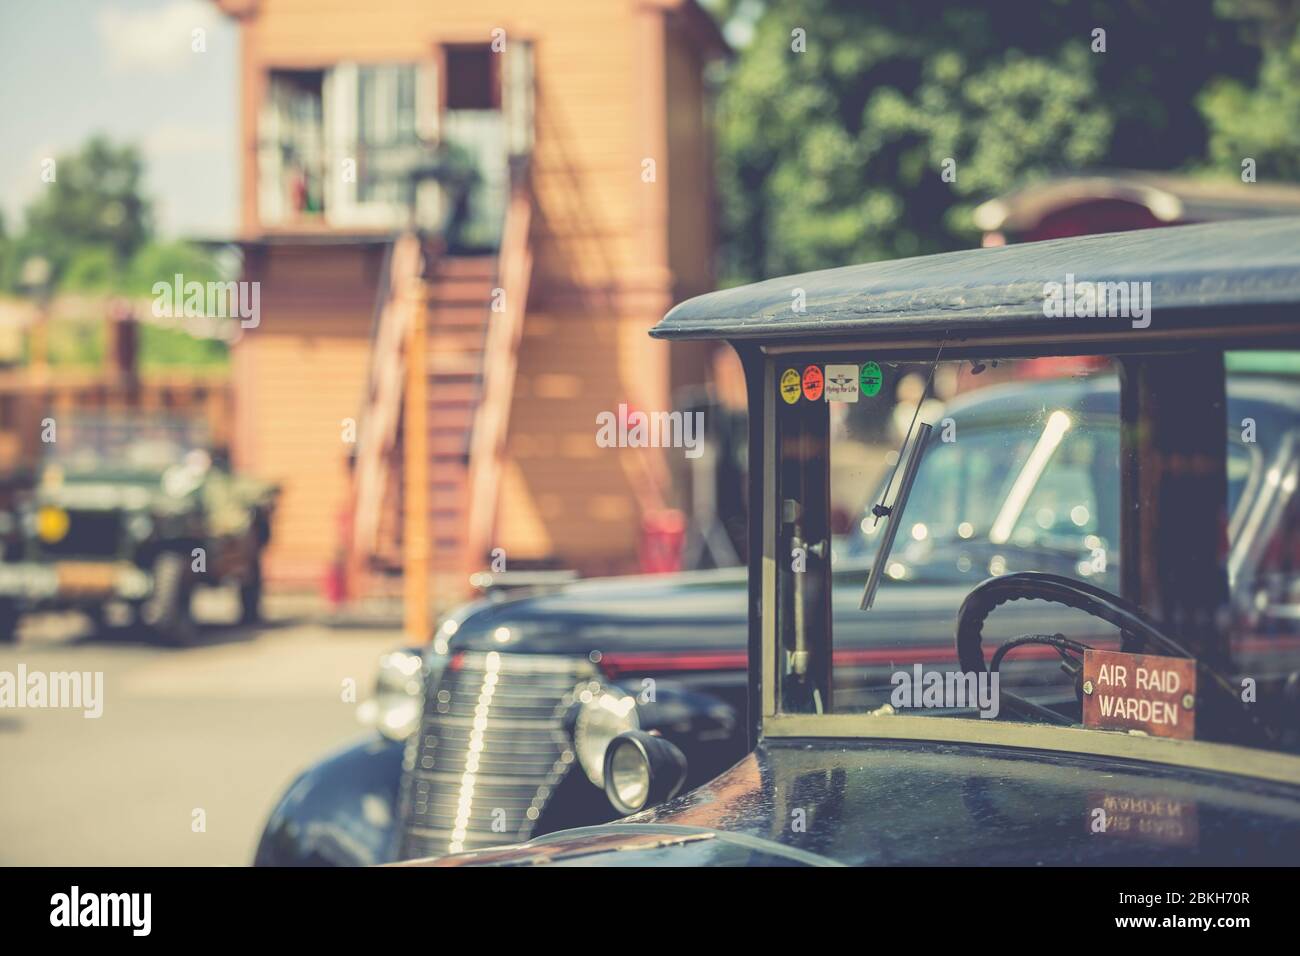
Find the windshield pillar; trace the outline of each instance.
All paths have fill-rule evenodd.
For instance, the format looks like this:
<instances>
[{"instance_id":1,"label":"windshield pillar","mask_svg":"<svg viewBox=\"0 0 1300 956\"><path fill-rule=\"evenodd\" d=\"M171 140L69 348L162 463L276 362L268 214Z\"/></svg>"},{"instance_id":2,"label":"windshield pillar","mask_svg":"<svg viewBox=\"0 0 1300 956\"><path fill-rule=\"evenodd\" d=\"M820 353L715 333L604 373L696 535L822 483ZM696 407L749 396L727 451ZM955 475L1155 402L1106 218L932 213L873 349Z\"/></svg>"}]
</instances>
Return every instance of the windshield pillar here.
<instances>
[{"instance_id":1,"label":"windshield pillar","mask_svg":"<svg viewBox=\"0 0 1300 956\"><path fill-rule=\"evenodd\" d=\"M780 713L826 713L831 711L831 577L829 405L824 401L800 401L794 404L777 402L776 427L776 487L768 490L776 521L775 560L790 572L776 575L779 589L776 605L777 665Z\"/></svg>"},{"instance_id":2,"label":"windshield pillar","mask_svg":"<svg viewBox=\"0 0 1300 956\"><path fill-rule=\"evenodd\" d=\"M775 602L775 537L776 517L770 493L775 484L775 385L770 364L758 348L732 343L744 366L748 396L748 575L748 602L747 735L749 748L753 750L761 737L764 716L775 712L774 704L768 705L767 698L774 700L772 658L766 651L770 646L768 635L773 627L773 609Z\"/></svg>"},{"instance_id":3,"label":"windshield pillar","mask_svg":"<svg viewBox=\"0 0 1300 956\"><path fill-rule=\"evenodd\" d=\"M1226 385L1222 351L1136 357L1123 361L1121 375L1121 437L1122 579L1124 596L1144 608L1199 659L1218 666L1228 662L1228 640L1223 625L1229 608L1227 512Z\"/></svg>"}]
</instances>

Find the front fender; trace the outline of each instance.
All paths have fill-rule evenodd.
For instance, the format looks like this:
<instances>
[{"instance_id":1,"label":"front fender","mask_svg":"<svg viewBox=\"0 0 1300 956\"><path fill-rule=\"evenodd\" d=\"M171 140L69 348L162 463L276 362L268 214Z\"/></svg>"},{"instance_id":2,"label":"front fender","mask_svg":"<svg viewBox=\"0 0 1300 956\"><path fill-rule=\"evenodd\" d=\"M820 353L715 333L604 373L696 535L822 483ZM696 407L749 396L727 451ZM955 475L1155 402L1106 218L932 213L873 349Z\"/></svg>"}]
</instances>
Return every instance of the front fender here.
<instances>
[{"instance_id":1,"label":"front fender","mask_svg":"<svg viewBox=\"0 0 1300 956\"><path fill-rule=\"evenodd\" d=\"M405 743L394 741L375 733L326 757L300 774L272 811L258 844L254 860L254 866L363 866L389 862L393 859L398 795Z\"/></svg>"}]
</instances>

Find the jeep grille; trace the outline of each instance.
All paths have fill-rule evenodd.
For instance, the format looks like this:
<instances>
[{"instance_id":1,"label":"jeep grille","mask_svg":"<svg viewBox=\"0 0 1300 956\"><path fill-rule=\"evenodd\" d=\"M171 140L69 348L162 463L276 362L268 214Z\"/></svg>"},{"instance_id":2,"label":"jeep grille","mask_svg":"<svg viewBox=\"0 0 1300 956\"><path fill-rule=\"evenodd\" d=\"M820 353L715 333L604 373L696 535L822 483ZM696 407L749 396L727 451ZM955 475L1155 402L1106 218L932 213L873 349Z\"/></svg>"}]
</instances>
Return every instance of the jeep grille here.
<instances>
[{"instance_id":1,"label":"jeep grille","mask_svg":"<svg viewBox=\"0 0 1300 956\"><path fill-rule=\"evenodd\" d=\"M38 542L42 551L52 556L68 556L106 558L117 556L120 550L123 523L121 511L73 510L68 512L68 528L66 534L56 542Z\"/></svg>"}]
</instances>

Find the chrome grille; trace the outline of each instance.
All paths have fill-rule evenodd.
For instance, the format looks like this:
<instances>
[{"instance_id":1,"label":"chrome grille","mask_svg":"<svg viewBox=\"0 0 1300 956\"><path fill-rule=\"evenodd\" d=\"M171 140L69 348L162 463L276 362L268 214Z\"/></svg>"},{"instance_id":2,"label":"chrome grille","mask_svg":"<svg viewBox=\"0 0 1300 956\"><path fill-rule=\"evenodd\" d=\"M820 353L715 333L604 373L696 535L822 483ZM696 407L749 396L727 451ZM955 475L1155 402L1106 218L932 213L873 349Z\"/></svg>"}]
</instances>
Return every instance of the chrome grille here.
<instances>
[{"instance_id":1,"label":"chrome grille","mask_svg":"<svg viewBox=\"0 0 1300 956\"><path fill-rule=\"evenodd\" d=\"M595 677L595 667L584 659L558 656L476 652L459 654L426 696L420 730L407 744L402 791L402 858L433 856L517 842L528 838L554 790L575 761L562 721L579 682Z\"/></svg>"}]
</instances>

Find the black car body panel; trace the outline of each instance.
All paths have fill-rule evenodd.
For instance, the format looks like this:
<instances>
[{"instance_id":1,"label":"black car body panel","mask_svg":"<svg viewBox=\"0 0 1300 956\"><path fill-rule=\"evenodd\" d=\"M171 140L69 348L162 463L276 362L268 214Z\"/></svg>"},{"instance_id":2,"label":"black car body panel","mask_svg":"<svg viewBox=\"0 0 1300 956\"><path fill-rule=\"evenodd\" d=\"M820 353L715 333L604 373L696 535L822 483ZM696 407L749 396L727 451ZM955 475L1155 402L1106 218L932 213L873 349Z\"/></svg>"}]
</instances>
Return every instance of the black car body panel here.
<instances>
[{"instance_id":1,"label":"black car body panel","mask_svg":"<svg viewBox=\"0 0 1300 956\"><path fill-rule=\"evenodd\" d=\"M936 335L981 338L1020 332L1068 334L1129 327L1129 319L1108 320L1049 318L1044 309L1044 284L1077 272L1096 282L1149 282L1161 314L1160 327L1185 332L1219 326L1224 311L1249 306L1257 319L1271 306L1281 306L1270 319L1283 325L1300 293L1300 275L1296 270L1297 217L1262 221L1258 219L1042 241L867 263L779 278L704 294L676 305L649 334L669 341L698 338L812 344L839 338ZM790 309L790 289L797 285L803 292L804 310Z\"/></svg>"},{"instance_id":2,"label":"black car body panel","mask_svg":"<svg viewBox=\"0 0 1300 956\"><path fill-rule=\"evenodd\" d=\"M376 733L341 749L312 765L296 778L270 815L255 853L254 865L311 866L366 866L391 860L398 787L404 743L393 741Z\"/></svg>"},{"instance_id":3,"label":"black car body panel","mask_svg":"<svg viewBox=\"0 0 1300 956\"><path fill-rule=\"evenodd\" d=\"M1293 865L1300 856L1300 788L1228 775L1091 756L980 746L880 741L767 741L716 780L668 803L606 827L580 829L544 837L513 848L466 854L439 863L485 865L751 865L818 863L863 866L910 865L1006 866L1137 865Z\"/></svg>"}]
</instances>

